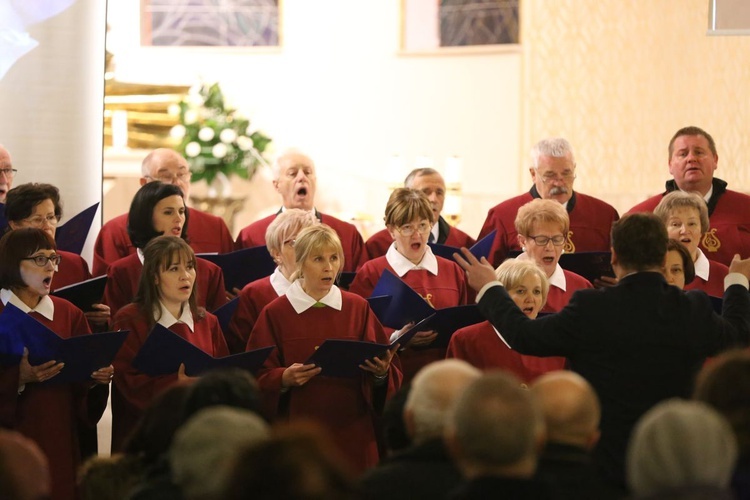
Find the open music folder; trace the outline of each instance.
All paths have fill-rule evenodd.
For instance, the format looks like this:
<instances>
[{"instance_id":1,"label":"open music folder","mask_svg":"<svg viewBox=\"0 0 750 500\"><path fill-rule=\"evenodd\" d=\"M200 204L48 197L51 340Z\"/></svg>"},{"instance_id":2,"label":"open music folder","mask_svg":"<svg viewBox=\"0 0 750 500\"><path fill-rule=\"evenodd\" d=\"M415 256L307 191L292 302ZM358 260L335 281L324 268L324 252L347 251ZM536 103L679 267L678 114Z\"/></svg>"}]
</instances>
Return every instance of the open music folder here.
<instances>
[{"instance_id":1,"label":"open music folder","mask_svg":"<svg viewBox=\"0 0 750 500\"><path fill-rule=\"evenodd\" d=\"M201 253L196 256L211 261L222 269L226 289L231 291L235 288L241 289L250 282L269 276L275 271L276 264L265 246L257 246L223 254L209 253Z\"/></svg>"}]
</instances>

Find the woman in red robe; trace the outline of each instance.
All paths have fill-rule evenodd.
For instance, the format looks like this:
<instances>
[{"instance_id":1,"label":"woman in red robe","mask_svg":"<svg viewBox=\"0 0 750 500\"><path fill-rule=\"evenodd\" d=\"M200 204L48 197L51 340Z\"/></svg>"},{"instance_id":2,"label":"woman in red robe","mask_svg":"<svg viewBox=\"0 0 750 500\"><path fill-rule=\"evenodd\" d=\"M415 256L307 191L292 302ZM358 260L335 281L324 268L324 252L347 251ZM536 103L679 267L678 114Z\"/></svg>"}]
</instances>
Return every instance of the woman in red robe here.
<instances>
[{"instance_id":1,"label":"woman in red robe","mask_svg":"<svg viewBox=\"0 0 750 500\"><path fill-rule=\"evenodd\" d=\"M0 365L0 425L17 430L36 442L47 456L52 480L52 499L75 499L75 478L80 459L77 420L84 420L91 426L95 426L105 409L113 367L109 366L92 373L90 382L54 384L54 378L64 367L53 360L32 367L25 352L20 362ZM32 228L22 228L8 232L0 241L0 312L9 303L27 313L63 338L91 334L83 312L65 300L49 296L55 270L60 261L54 241L48 232Z\"/></svg>"},{"instance_id":2,"label":"woman in red robe","mask_svg":"<svg viewBox=\"0 0 750 500\"><path fill-rule=\"evenodd\" d=\"M291 284L291 276L296 269L294 250L294 242L298 233L306 227L319 223L313 212L297 209L287 209L275 218L266 231L265 237L267 249L277 265L272 275L259 279L248 284L244 287L239 295L239 303L230 323L230 332L228 341L231 352L243 352L250 334L261 310L272 301L285 293Z\"/></svg>"},{"instance_id":3,"label":"woman in red robe","mask_svg":"<svg viewBox=\"0 0 750 500\"><path fill-rule=\"evenodd\" d=\"M386 269L398 276L436 309L467 304L467 288L463 271L455 262L434 255L428 244L428 237L432 228L435 215L428 199L421 191L405 188L400 188L393 191L386 206L385 215L386 226L394 241L384 256L366 262L358 271L349 290L365 298L370 297L382 273ZM445 348L431 348L430 344L435 340L437 333L433 331L418 332L400 354L405 381L409 381L425 364L445 358Z\"/></svg>"},{"instance_id":4,"label":"woman in red robe","mask_svg":"<svg viewBox=\"0 0 750 500\"><path fill-rule=\"evenodd\" d=\"M503 369L515 374L527 385L545 372L564 369L566 358L556 357L539 357L521 354L511 349L503 340L495 329L488 321L457 330L453 335L448 346L446 357L462 359L483 370ZM508 259L496 269L497 280L504 286L518 307L529 317L534 319L543 308L550 288L547 277L540 267L533 262L514 259Z\"/></svg>"},{"instance_id":5,"label":"woman in red robe","mask_svg":"<svg viewBox=\"0 0 750 500\"><path fill-rule=\"evenodd\" d=\"M337 378L320 375L321 368L304 363L324 340L333 338L388 343L385 333L365 300L354 294L340 290L333 282L343 265L343 250L336 232L324 223L302 229L294 243L296 267L292 284L284 295L274 300L262 310L249 339L248 350L269 346L276 346L258 374L258 381L271 418L311 419L326 427L335 443L355 469L362 471L378 463L378 451L373 416L381 410L386 398L395 393L401 382L401 374L394 361L395 349L387 352L382 358L373 358L360 365L361 375L355 378Z\"/></svg>"},{"instance_id":6,"label":"woman in red robe","mask_svg":"<svg viewBox=\"0 0 750 500\"><path fill-rule=\"evenodd\" d=\"M229 352L216 317L197 306L196 289L197 274L195 253L185 241L177 236L160 236L151 240L143 249L144 261L143 270L134 302L120 309L114 317L115 329L127 329L131 332L115 358L114 364L116 371L112 394L112 452L121 450L123 442L154 397L166 388L180 380L188 381L183 367L175 374L153 377L138 371L132 365L133 360L144 343L154 325L158 323L167 328L214 357L227 356Z\"/></svg>"}]
</instances>

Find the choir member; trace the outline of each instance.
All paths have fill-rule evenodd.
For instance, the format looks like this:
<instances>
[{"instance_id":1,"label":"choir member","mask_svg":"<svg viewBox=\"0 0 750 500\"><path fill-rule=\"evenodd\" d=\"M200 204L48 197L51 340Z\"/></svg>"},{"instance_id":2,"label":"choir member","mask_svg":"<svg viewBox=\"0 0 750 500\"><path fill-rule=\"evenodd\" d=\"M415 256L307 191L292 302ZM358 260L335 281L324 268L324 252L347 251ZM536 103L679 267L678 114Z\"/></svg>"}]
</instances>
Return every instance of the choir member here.
<instances>
[{"instance_id":1,"label":"choir member","mask_svg":"<svg viewBox=\"0 0 750 500\"><path fill-rule=\"evenodd\" d=\"M128 235L138 251L111 264L108 271L108 281L105 289L104 302L111 307L113 316L121 308L131 302L136 293L144 260L144 247L155 237L161 235L177 236L187 239L189 216L193 214L187 210L182 191L178 186L162 183L147 183L139 189L132 201L128 218ZM196 271L199 276L197 293L198 305L212 311L225 304L227 300L221 268L211 262L198 258L196 262Z\"/></svg>"},{"instance_id":2,"label":"choir member","mask_svg":"<svg viewBox=\"0 0 750 500\"><path fill-rule=\"evenodd\" d=\"M313 213L299 209L288 209L277 216L267 228L265 238L267 248L277 265L272 275L259 279L248 284L244 287L239 295L239 302L230 324L229 345L231 351L243 351L246 345L251 331L260 312L265 306L276 298L284 294L291 284L291 277L296 267L294 249L294 243L297 235L303 228L319 223Z\"/></svg>"},{"instance_id":3,"label":"choir member","mask_svg":"<svg viewBox=\"0 0 750 500\"><path fill-rule=\"evenodd\" d=\"M679 242L671 238L668 240L667 251L663 272L666 280L669 284L676 286L681 289L684 289L686 285L692 283L695 277L695 270L692 257L686 247Z\"/></svg>"},{"instance_id":4,"label":"choir member","mask_svg":"<svg viewBox=\"0 0 750 500\"><path fill-rule=\"evenodd\" d=\"M49 461L52 483L52 499L75 499L75 479L80 457L77 423L79 419L86 420L90 426L95 426L106 406L108 387L114 370L111 365L92 372L90 381L78 383L54 383L54 378L65 366L53 360L32 367L28 360L28 350L23 355L18 363L0 365L0 425L17 430L36 442L45 453ZM53 278L60 260L54 241L49 233L37 228L22 228L8 232L0 241L0 312L9 303L28 314L63 338L91 334L83 313L69 302L49 295Z\"/></svg>"},{"instance_id":5,"label":"choir member","mask_svg":"<svg viewBox=\"0 0 750 500\"><path fill-rule=\"evenodd\" d=\"M383 355L366 361L361 366L361 376L357 378L334 378L320 375L321 368L304 363L324 340L333 338L388 343L384 331L365 300L354 294L339 289L334 283L336 276L344 265L342 245L335 231L324 223L302 229L294 243L296 270L292 277L293 282L285 294L269 304L262 310L249 339L248 350L272 345L278 347L271 354L258 374L258 381L267 407L276 418L311 419L326 427L353 467L361 471L378 463L378 452L373 416L382 409L385 399L396 392L401 382L401 375L394 358L396 347Z\"/></svg>"},{"instance_id":6,"label":"choir member","mask_svg":"<svg viewBox=\"0 0 750 500\"><path fill-rule=\"evenodd\" d=\"M678 190L666 194L654 209L654 213L665 223L669 237L683 244L690 254L694 265L695 279L689 284L684 285L686 290L703 290L709 295L722 298L724 291L724 279L728 273L728 266L714 260L709 260L698 245L708 230L710 225L707 204L698 194L684 192Z\"/></svg>"},{"instance_id":7,"label":"choir member","mask_svg":"<svg viewBox=\"0 0 750 500\"><path fill-rule=\"evenodd\" d=\"M214 357L228 356L228 349L216 317L199 307L196 295L197 285L201 277L196 268L196 259L192 248L179 236L160 236L151 240L143 250L144 258L143 269L134 301L121 309L114 315L114 328L131 330L130 334L115 358L114 364L117 371L114 381L112 396L112 451L120 451L124 440L146 408L156 395L179 380L187 380L183 366L178 373L155 377L141 373L132 366L133 360L156 323L162 325Z\"/></svg>"},{"instance_id":8,"label":"choir member","mask_svg":"<svg viewBox=\"0 0 750 500\"><path fill-rule=\"evenodd\" d=\"M546 372L563 369L565 364L565 359L560 357L539 357L521 354L509 348L501 338L498 333L488 321L457 330L452 336L448 348L446 357L462 359L483 370L502 369L513 373L522 381L527 384ZM548 278L542 269L534 262L512 259L508 259L496 269L497 280L504 286L518 307L530 318L535 319L544 306L550 287Z\"/></svg>"},{"instance_id":9,"label":"choir member","mask_svg":"<svg viewBox=\"0 0 750 500\"><path fill-rule=\"evenodd\" d=\"M385 223L393 241L384 256L366 262L360 269L350 287L350 291L364 297L370 297L382 273L386 269L398 276L436 309L467 304L467 288L462 270L455 262L434 255L428 244L428 236L433 226L435 214L429 201L421 191L405 188L393 190L385 209ZM445 358L445 348L429 348L438 334L433 331L418 332L400 356L406 381L410 380L421 368L430 362Z\"/></svg>"}]
</instances>

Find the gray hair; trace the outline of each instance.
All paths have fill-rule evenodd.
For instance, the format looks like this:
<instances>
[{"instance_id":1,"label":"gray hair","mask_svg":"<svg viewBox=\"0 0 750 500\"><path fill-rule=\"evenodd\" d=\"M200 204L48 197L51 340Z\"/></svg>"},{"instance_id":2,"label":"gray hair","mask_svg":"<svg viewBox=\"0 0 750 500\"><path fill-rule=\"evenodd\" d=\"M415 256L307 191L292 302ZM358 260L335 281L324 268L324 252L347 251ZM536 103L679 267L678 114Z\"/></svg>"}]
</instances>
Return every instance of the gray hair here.
<instances>
[{"instance_id":1,"label":"gray hair","mask_svg":"<svg viewBox=\"0 0 750 500\"><path fill-rule=\"evenodd\" d=\"M200 411L193 416L176 431L169 453L169 458L173 479L181 488L187 500L214 498L223 490L230 466L238 452L245 447L266 440L270 434L268 424L258 415L247 410L223 406L213 406Z\"/></svg>"},{"instance_id":2,"label":"gray hair","mask_svg":"<svg viewBox=\"0 0 750 500\"><path fill-rule=\"evenodd\" d=\"M571 160L575 163L574 153L572 147L568 141L561 137L553 137L541 140L532 147L531 152L532 167L538 170L540 158L545 156L561 158L569 155Z\"/></svg>"},{"instance_id":3,"label":"gray hair","mask_svg":"<svg viewBox=\"0 0 750 500\"><path fill-rule=\"evenodd\" d=\"M404 188L412 188L412 183L415 178L419 176L438 175L442 176L439 171L433 168L427 167L422 168L416 168L411 171L407 176L404 181Z\"/></svg>"},{"instance_id":4,"label":"gray hair","mask_svg":"<svg viewBox=\"0 0 750 500\"><path fill-rule=\"evenodd\" d=\"M701 234L705 233L709 230L710 222L707 205L704 199L699 195L693 192L685 192L677 190L665 195L654 209L653 213L659 217L666 226L672 211L682 208L692 208L698 211L701 228Z\"/></svg>"},{"instance_id":5,"label":"gray hair","mask_svg":"<svg viewBox=\"0 0 750 500\"><path fill-rule=\"evenodd\" d=\"M280 252L285 241L295 236L304 228L320 223L314 213L315 212L299 209L287 209L277 216L268 227L265 234L266 246L271 254L275 251Z\"/></svg>"},{"instance_id":6,"label":"gray hair","mask_svg":"<svg viewBox=\"0 0 750 500\"><path fill-rule=\"evenodd\" d=\"M414 378L405 404L404 411L412 415L414 426L412 440L416 443L422 443L429 439L442 436L449 413L457 398L469 384L480 377L482 372L465 361L454 359L447 359L431 363L419 371Z\"/></svg>"},{"instance_id":7,"label":"gray hair","mask_svg":"<svg viewBox=\"0 0 750 500\"><path fill-rule=\"evenodd\" d=\"M296 155L302 156L308 159L314 168L315 166L313 161L310 156L301 150L297 148L287 148L280 152L276 157L271 167L272 172L274 180L278 180L281 172L281 166L280 164L287 156Z\"/></svg>"},{"instance_id":8,"label":"gray hair","mask_svg":"<svg viewBox=\"0 0 750 500\"><path fill-rule=\"evenodd\" d=\"M633 493L639 496L651 496L668 489L697 486L727 487L733 472L738 453L735 437L729 424L716 410L701 402L672 399L658 404L642 416L631 435L626 461L628 483Z\"/></svg>"}]
</instances>

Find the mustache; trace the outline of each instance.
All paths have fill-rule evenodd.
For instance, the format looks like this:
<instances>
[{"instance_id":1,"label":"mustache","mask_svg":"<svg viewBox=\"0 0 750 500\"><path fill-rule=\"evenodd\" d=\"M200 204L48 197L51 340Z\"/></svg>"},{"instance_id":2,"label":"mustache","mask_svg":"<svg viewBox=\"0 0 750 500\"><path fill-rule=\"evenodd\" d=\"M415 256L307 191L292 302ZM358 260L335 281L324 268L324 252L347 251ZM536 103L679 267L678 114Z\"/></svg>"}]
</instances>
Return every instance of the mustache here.
<instances>
[{"instance_id":1,"label":"mustache","mask_svg":"<svg viewBox=\"0 0 750 500\"><path fill-rule=\"evenodd\" d=\"M551 187L549 194L552 196L567 194L569 193L569 191L567 187L563 186L556 186L552 188Z\"/></svg>"}]
</instances>

